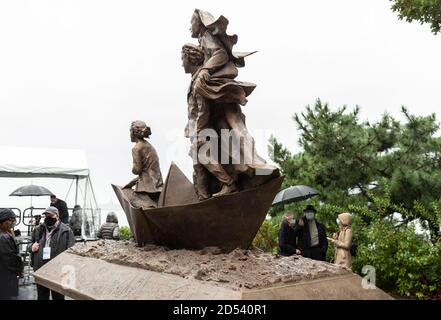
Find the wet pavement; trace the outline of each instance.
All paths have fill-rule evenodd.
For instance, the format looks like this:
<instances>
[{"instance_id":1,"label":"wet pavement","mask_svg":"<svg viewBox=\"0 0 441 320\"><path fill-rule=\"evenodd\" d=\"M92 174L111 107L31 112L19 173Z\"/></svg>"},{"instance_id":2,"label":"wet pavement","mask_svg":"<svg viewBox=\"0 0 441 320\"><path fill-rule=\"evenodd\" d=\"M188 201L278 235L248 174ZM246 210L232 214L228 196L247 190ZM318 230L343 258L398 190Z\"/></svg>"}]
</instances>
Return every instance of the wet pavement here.
<instances>
[{"instance_id":1,"label":"wet pavement","mask_svg":"<svg viewBox=\"0 0 441 320\"><path fill-rule=\"evenodd\" d=\"M37 289L36 285L32 276L28 277L30 278L24 279L20 279L19 282L19 295L16 300L37 300ZM66 297L66 300L73 300L68 297Z\"/></svg>"},{"instance_id":2,"label":"wet pavement","mask_svg":"<svg viewBox=\"0 0 441 320\"><path fill-rule=\"evenodd\" d=\"M32 275L32 270L27 266L25 266L24 273L24 278L20 278L19 281L19 295L17 299L18 300L37 300L37 290L35 282L34 284L34 279Z\"/></svg>"},{"instance_id":3,"label":"wet pavement","mask_svg":"<svg viewBox=\"0 0 441 320\"><path fill-rule=\"evenodd\" d=\"M29 285L19 286L19 295L17 299L18 300L37 300L37 292L36 285L34 284L27 284Z\"/></svg>"}]
</instances>

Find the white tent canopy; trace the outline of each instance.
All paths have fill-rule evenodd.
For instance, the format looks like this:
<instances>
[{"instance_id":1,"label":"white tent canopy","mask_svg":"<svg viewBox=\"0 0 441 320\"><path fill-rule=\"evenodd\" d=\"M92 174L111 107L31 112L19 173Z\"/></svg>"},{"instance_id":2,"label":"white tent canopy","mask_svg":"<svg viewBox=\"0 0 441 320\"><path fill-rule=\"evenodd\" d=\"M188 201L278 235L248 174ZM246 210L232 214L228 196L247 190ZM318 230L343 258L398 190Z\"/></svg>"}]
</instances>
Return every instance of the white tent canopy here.
<instances>
[{"instance_id":1,"label":"white tent canopy","mask_svg":"<svg viewBox=\"0 0 441 320\"><path fill-rule=\"evenodd\" d=\"M81 209L82 223L82 233L83 237L94 237L98 226L100 226L100 212L90 178L90 171L88 165L86 156L84 150L62 149L49 149L0 146L0 178L55 178L68 179L72 180L68 193L75 181L74 195L75 205L80 205ZM32 217L32 215L38 208L33 208L31 204L31 207L23 211L23 219ZM25 212L30 209L31 216L25 216Z\"/></svg>"},{"instance_id":2,"label":"white tent canopy","mask_svg":"<svg viewBox=\"0 0 441 320\"><path fill-rule=\"evenodd\" d=\"M27 148L0 146L0 176L5 177L49 177L68 178L72 179L73 177L84 178L89 176L89 169L86 157L83 150L64 149L47 149Z\"/></svg>"}]
</instances>

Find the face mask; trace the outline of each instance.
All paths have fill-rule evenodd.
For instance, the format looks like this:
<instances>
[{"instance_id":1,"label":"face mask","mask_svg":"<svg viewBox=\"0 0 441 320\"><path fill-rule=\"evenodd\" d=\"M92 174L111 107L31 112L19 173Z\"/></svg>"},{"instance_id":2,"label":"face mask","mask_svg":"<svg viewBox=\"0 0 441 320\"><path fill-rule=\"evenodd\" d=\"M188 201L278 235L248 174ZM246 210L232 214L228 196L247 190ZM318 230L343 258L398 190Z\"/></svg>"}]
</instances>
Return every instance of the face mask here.
<instances>
[{"instance_id":1,"label":"face mask","mask_svg":"<svg viewBox=\"0 0 441 320\"><path fill-rule=\"evenodd\" d=\"M49 227L49 228L54 226L54 225L57 221L57 219L49 217L48 217L46 218L45 218L44 222L47 227Z\"/></svg>"},{"instance_id":2,"label":"face mask","mask_svg":"<svg viewBox=\"0 0 441 320\"><path fill-rule=\"evenodd\" d=\"M337 217L336 222L339 227L341 223L339 219Z\"/></svg>"},{"instance_id":3,"label":"face mask","mask_svg":"<svg viewBox=\"0 0 441 320\"><path fill-rule=\"evenodd\" d=\"M307 220L313 220L315 217L315 213L311 211L308 212L307 211L305 215Z\"/></svg>"}]
</instances>

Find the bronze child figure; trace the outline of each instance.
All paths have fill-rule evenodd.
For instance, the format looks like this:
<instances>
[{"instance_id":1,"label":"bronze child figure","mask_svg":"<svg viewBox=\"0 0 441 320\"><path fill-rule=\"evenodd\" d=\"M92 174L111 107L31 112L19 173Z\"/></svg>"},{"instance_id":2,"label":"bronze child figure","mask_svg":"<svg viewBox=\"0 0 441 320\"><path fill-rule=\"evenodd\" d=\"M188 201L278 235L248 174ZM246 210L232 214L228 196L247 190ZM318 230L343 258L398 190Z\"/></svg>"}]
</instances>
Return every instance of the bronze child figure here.
<instances>
[{"instance_id":1,"label":"bronze child figure","mask_svg":"<svg viewBox=\"0 0 441 320\"><path fill-rule=\"evenodd\" d=\"M163 186L162 174L161 174L158 155L155 149L145 138L149 138L151 134L151 130L145 122L138 120L131 123L130 133L131 141L135 143L135 145L132 150L133 164L132 173L138 176L127 184L124 189L135 187L131 203L136 207L148 208L157 207L157 203Z\"/></svg>"}]
</instances>

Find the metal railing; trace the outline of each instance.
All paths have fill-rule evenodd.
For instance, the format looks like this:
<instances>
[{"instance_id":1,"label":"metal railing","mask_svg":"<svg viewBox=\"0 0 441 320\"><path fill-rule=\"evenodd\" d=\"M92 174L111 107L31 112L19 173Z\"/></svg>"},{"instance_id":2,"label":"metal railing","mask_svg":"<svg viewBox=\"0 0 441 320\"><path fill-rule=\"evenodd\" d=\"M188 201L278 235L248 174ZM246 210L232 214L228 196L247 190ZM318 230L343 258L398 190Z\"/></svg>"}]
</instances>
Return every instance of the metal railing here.
<instances>
[{"instance_id":1,"label":"metal railing","mask_svg":"<svg viewBox=\"0 0 441 320\"><path fill-rule=\"evenodd\" d=\"M21 235L30 237L35 226L35 216L42 216L46 208L33 207L29 207L23 210L17 208L13 208L9 207L16 215L16 221L15 225L14 230L19 230ZM96 224L96 217L93 216L92 212L93 210L85 208L87 209L82 209L84 214L88 213L90 218L87 221L87 227L89 234L85 239L95 239L95 234L100 226ZM69 220L72 215L74 208L68 208ZM94 214L100 214L99 208Z\"/></svg>"}]
</instances>

